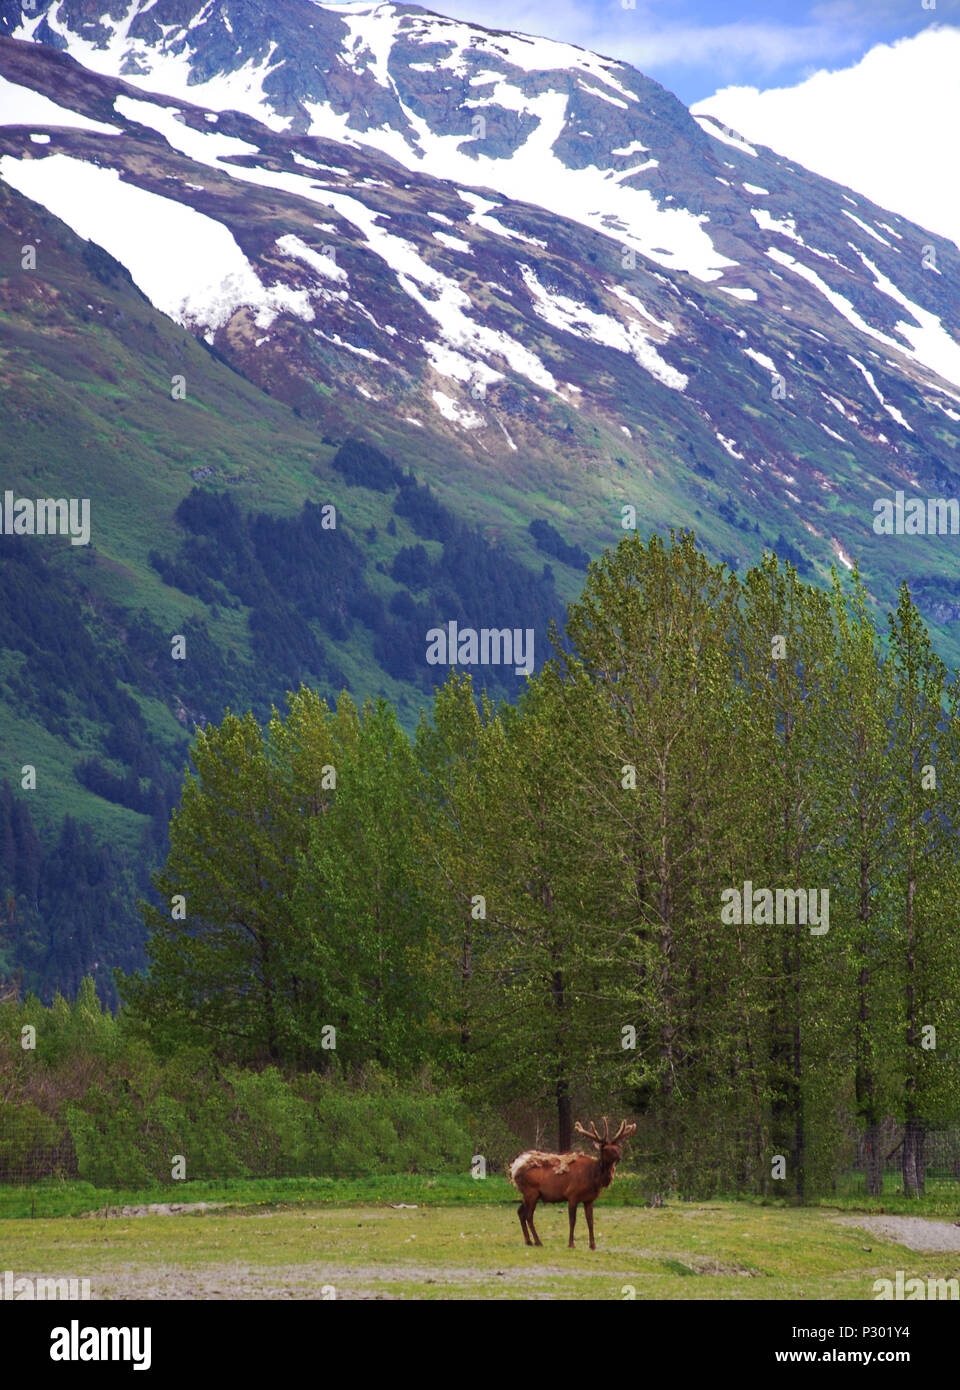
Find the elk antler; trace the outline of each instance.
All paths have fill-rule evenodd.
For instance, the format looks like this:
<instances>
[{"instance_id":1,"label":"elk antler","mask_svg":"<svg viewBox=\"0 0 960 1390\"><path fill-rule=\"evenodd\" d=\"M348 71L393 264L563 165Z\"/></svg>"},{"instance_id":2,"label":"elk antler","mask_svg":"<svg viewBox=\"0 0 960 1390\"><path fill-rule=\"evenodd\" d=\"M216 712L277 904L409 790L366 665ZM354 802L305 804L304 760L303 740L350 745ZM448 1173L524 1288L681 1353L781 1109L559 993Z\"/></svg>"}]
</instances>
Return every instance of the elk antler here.
<instances>
[{"instance_id":1,"label":"elk antler","mask_svg":"<svg viewBox=\"0 0 960 1390\"><path fill-rule=\"evenodd\" d=\"M589 1131L582 1126L579 1122L575 1122L574 1128L579 1133L593 1142L602 1146L605 1141L598 1132L595 1123L591 1121L590 1124L591 1127Z\"/></svg>"},{"instance_id":2,"label":"elk antler","mask_svg":"<svg viewBox=\"0 0 960 1390\"><path fill-rule=\"evenodd\" d=\"M628 1124L624 1119L610 1143L614 1145L618 1145L623 1140L627 1138L634 1133L637 1127L636 1124Z\"/></svg>"}]
</instances>

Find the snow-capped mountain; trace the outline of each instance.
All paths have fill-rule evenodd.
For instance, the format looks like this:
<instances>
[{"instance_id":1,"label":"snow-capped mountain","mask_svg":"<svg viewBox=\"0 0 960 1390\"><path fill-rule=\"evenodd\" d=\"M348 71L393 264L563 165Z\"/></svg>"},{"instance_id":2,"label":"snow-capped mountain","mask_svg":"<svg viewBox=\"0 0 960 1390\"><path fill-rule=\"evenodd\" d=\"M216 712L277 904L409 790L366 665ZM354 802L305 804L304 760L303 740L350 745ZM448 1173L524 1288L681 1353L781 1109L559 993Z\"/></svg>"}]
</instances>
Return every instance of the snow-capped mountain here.
<instances>
[{"instance_id":1,"label":"snow-capped mountain","mask_svg":"<svg viewBox=\"0 0 960 1390\"><path fill-rule=\"evenodd\" d=\"M870 593L885 607L906 575L945 657L960 663L960 537L876 535L874 502L898 493L960 497L960 314L955 243L684 106L629 65L536 37L496 32L391 3L331 8L300 0L44 0L0 0L0 492L89 500L90 546L0 536L0 758L9 769L37 751L49 846L66 812L141 865L147 821L160 828L177 790L188 729L231 708L265 710L302 681L325 694L388 695L411 728L439 671L423 661L423 634L445 621L534 631L538 666L549 651L547 628L581 587L587 556L617 541L632 518L642 532L690 526L708 552L738 567L771 546L813 578L858 559ZM105 963L137 964L129 885L101 913L55 905L30 947L53 988ZM517 691L513 672L480 678L497 699ZM190 660L170 661L169 633L186 634Z\"/></svg>"},{"instance_id":2,"label":"snow-capped mountain","mask_svg":"<svg viewBox=\"0 0 960 1390\"><path fill-rule=\"evenodd\" d=\"M912 37L874 47L855 65L835 71L821 71L790 88L766 89L727 87L692 107L694 114L710 114L753 139L960 244L960 206L955 177L957 132L960 128L960 27L937 24Z\"/></svg>"},{"instance_id":3,"label":"snow-capped mountain","mask_svg":"<svg viewBox=\"0 0 960 1390\"><path fill-rule=\"evenodd\" d=\"M532 491L572 495L575 531L589 546L611 539L621 501L639 503L650 525L693 524L735 562L780 531L820 566L861 556L869 579L874 499L899 487L948 488L960 424L960 305L950 289L960 268L956 245L698 114L628 65L545 39L492 31L392 3L329 8L306 0L116 0L109 6L50 0L29 17L14 0L0 0L0 178L117 257L156 306L211 344L240 371L337 435L360 426L402 454L440 443L460 488L467 469L483 468L484 487L504 499Z\"/></svg>"}]
</instances>

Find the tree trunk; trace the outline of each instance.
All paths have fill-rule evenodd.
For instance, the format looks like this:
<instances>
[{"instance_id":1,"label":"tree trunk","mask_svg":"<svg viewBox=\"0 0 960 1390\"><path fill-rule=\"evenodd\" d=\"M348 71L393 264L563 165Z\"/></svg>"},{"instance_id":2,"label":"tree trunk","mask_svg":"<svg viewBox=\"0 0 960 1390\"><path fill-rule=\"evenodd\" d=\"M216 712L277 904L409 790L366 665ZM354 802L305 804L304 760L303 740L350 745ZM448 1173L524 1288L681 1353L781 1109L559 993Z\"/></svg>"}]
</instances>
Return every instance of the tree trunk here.
<instances>
[{"instance_id":1,"label":"tree trunk","mask_svg":"<svg viewBox=\"0 0 960 1390\"><path fill-rule=\"evenodd\" d=\"M805 1164L806 1152L803 1081L803 1056L801 1014L802 1003L801 994L801 936L802 928L798 920L795 928L793 969L794 975L793 1026L793 1093L794 1121L793 1154L796 1196L801 1204L806 1200Z\"/></svg>"},{"instance_id":2,"label":"tree trunk","mask_svg":"<svg viewBox=\"0 0 960 1390\"><path fill-rule=\"evenodd\" d=\"M882 1195L883 1181L883 1162L879 1124L872 1122L867 1125L864 1135L864 1158L867 1195L874 1196Z\"/></svg>"},{"instance_id":3,"label":"tree trunk","mask_svg":"<svg viewBox=\"0 0 960 1390\"><path fill-rule=\"evenodd\" d=\"M556 1093L558 1117L558 1151L562 1153L568 1152L572 1146L572 1115L568 1084L565 1079L558 1079L556 1086Z\"/></svg>"},{"instance_id":4,"label":"tree trunk","mask_svg":"<svg viewBox=\"0 0 960 1390\"><path fill-rule=\"evenodd\" d=\"M470 1007L471 989L473 973L473 965L472 936L469 924L465 931L463 942L461 962L461 985L464 1004L460 1032L460 1045L464 1052L469 1048L471 1040Z\"/></svg>"},{"instance_id":5,"label":"tree trunk","mask_svg":"<svg viewBox=\"0 0 960 1390\"><path fill-rule=\"evenodd\" d=\"M675 1083L675 1030L673 1019L678 1016L672 997L676 958L676 951L673 933L668 839L667 784L665 763L661 762L659 769L660 821L660 838L657 869L658 883L658 910L661 948L660 997L664 1012L660 1033L662 1066L662 1085L664 1097L671 1098Z\"/></svg>"},{"instance_id":6,"label":"tree trunk","mask_svg":"<svg viewBox=\"0 0 960 1390\"><path fill-rule=\"evenodd\" d=\"M866 1191L869 1196L881 1196L883 1187L883 1162L879 1126L876 1116L875 1081L870 1053L870 1019L868 1003L870 976L867 964L868 952L868 927L870 916L869 887L869 865L866 855L862 855L860 862L860 914L861 930L859 948L861 966L858 975L858 1004L857 1057L855 1077L855 1089L858 1114L867 1121L864 1136ZM861 808L861 834L865 832L865 821Z\"/></svg>"},{"instance_id":7,"label":"tree trunk","mask_svg":"<svg viewBox=\"0 0 960 1390\"><path fill-rule=\"evenodd\" d=\"M924 1151L925 1131L920 1121L910 1117L907 1122L902 1148L901 1166L905 1195L911 1197L919 1197L924 1195L925 1185L925 1160Z\"/></svg>"}]
</instances>

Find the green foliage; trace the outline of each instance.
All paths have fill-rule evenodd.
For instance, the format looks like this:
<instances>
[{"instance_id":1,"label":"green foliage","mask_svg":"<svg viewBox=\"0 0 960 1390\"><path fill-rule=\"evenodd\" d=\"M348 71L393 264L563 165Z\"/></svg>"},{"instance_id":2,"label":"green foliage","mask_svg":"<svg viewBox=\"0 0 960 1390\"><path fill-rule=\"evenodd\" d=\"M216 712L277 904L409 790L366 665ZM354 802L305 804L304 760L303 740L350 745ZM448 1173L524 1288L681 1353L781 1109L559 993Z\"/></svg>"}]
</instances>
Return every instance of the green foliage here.
<instances>
[{"instance_id":1,"label":"green foliage","mask_svg":"<svg viewBox=\"0 0 960 1390\"><path fill-rule=\"evenodd\" d=\"M138 1036L126 1017L103 1012L89 978L72 1004L59 997L48 1008L35 999L0 1006L0 1092L13 1097L0 1103L0 1180L26 1182L48 1173L75 1176L100 1188L132 1188L171 1183L176 1157L182 1156L187 1180L317 1173L338 1174L468 1171L472 1152L467 1111L457 1094L421 1075L406 1085L371 1066L353 1076L335 1068L326 1074L221 1066L206 1050L183 1046L161 1058ZM18 1044L25 1023L36 1028L36 1049L24 1050Z\"/></svg>"},{"instance_id":2,"label":"green foliage","mask_svg":"<svg viewBox=\"0 0 960 1390\"><path fill-rule=\"evenodd\" d=\"M363 487L382 492L391 491L405 480L403 472L394 462L373 445L357 439L348 439L337 451L332 460L332 466L342 473L349 485Z\"/></svg>"},{"instance_id":3,"label":"green foliage","mask_svg":"<svg viewBox=\"0 0 960 1390\"><path fill-rule=\"evenodd\" d=\"M538 549L575 569L587 570L591 557L581 547L568 544L557 529L550 523L541 519L533 519L529 524L528 529L536 544Z\"/></svg>"},{"instance_id":4,"label":"green foliage","mask_svg":"<svg viewBox=\"0 0 960 1390\"><path fill-rule=\"evenodd\" d=\"M0 1104L0 1181L20 1181L24 1176L43 1171L44 1161L50 1150L55 1147L61 1135L61 1127L55 1119L45 1114L33 1103L2 1100Z\"/></svg>"},{"instance_id":5,"label":"green foliage","mask_svg":"<svg viewBox=\"0 0 960 1390\"><path fill-rule=\"evenodd\" d=\"M282 1173L314 1163L329 1171L379 1172L463 1165L477 1152L499 1164L520 1140L545 1145L542 1116L554 1113L559 1148L571 1145L573 1121L616 1112L636 1116L635 1159L656 1186L697 1196L732 1190L807 1201L831 1190L860 1147L871 1197L882 1190L884 1149L900 1127L904 1190L922 1195L926 1136L960 1124L960 928L951 907L960 891L960 680L939 662L906 588L883 643L858 574L817 590L771 554L741 577L709 561L689 534L643 543L635 534L591 568L556 655L515 706L495 707L454 672L410 740L387 701L335 705L303 687L266 723L232 714L198 732L155 899L142 905L150 933L150 972L121 982L128 1011L107 1023L88 987L74 1010L57 1000L41 1063L118 1053L100 1078L76 1076L61 1097L79 1171L99 1183L156 1182L177 1152L211 1173ZM723 903L744 885L792 899L788 917L729 916ZM826 933L797 909L796 891L830 897ZM29 841L10 808L3 842L17 854ZM32 1117L20 1127L37 1151L46 1140ZM217 502L204 513L230 528L236 516Z\"/></svg>"}]
</instances>

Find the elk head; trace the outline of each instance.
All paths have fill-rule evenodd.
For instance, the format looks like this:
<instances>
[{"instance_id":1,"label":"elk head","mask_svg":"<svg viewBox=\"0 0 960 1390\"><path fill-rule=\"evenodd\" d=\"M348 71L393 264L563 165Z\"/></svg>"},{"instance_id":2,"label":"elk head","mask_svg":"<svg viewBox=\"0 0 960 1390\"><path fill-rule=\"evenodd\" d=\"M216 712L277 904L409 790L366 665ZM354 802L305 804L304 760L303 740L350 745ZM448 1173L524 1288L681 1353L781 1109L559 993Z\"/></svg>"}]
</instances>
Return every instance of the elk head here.
<instances>
[{"instance_id":1,"label":"elk head","mask_svg":"<svg viewBox=\"0 0 960 1390\"><path fill-rule=\"evenodd\" d=\"M574 1127L576 1131L589 1140L597 1147L601 1164L606 1168L613 1166L621 1160L623 1142L635 1132L636 1124L629 1124L624 1120L614 1135L610 1136L607 1117L603 1117L603 1135L599 1133L595 1124L591 1121L589 1131L576 1122Z\"/></svg>"}]
</instances>

